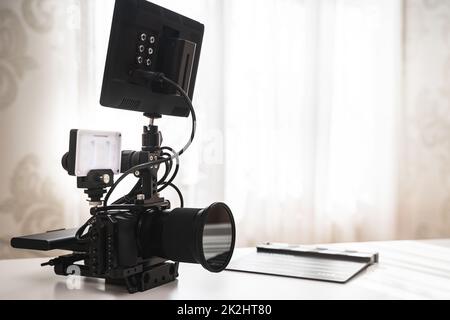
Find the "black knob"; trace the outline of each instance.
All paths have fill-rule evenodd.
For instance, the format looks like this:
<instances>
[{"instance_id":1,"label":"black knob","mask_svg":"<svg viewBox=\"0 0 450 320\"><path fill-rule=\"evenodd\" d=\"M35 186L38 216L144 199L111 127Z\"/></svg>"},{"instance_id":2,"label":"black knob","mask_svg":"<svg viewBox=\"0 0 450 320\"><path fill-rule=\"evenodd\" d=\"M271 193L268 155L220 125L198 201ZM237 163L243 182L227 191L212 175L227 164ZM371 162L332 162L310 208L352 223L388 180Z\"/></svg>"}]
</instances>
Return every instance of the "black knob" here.
<instances>
[{"instance_id":1,"label":"black knob","mask_svg":"<svg viewBox=\"0 0 450 320\"><path fill-rule=\"evenodd\" d=\"M68 171L68 157L69 153L67 151L63 156L61 160L62 167L67 171Z\"/></svg>"}]
</instances>

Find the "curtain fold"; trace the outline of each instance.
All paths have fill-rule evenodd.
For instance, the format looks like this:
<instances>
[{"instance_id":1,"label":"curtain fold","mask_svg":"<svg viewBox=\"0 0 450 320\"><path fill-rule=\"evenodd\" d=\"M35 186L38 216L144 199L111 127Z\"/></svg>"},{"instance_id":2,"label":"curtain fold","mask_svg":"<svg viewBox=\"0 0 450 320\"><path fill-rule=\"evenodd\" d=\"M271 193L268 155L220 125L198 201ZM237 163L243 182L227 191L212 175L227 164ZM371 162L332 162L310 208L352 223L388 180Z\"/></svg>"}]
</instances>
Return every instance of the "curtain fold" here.
<instances>
[{"instance_id":1,"label":"curtain fold","mask_svg":"<svg viewBox=\"0 0 450 320\"><path fill-rule=\"evenodd\" d=\"M395 237L396 173L397 111L400 107L401 1L264 1L226 2L225 11L227 30L225 41L225 168L225 197L237 214L241 228L241 241L253 243L270 240L293 242L317 242L386 239Z\"/></svg>"}]
</instances>

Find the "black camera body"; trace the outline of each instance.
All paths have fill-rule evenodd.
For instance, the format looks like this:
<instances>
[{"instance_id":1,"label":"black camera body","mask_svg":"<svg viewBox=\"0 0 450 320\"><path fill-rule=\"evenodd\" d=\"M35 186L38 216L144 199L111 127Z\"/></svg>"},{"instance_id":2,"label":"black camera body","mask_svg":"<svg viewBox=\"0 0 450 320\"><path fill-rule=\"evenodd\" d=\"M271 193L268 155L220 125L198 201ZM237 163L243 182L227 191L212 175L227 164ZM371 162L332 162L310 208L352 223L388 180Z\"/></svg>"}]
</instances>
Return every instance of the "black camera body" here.
<instances>
[{"instance_id":1,"label":"black camera body","mask_svg":"<svg viewBox=\"0 0 450 320\"><path fill-rule=\"evenodd\" d=\"M152 215L154 210L147 212L111 212L96 216L83 239L77 240L75 236L77 229L61 230L53 231L42 234L49 237L47 249L64 249L75 250L72 254L61 256L51 260L43 265L52 265L56 274L66 276L72 274L88 277L103 278L108 284L125 285L130 293L147 290L172 281L178 276L178 262L169 261L163 258L149 255L143 252L139 240L143 235L139 236L138 226L143 215ZM31 242L36 239L28 238L24 245L24 239L14 238L12 243L15 248L25 247L36 247L36 243ZM63 232L66 236L64 245L55 243L61 238Z\"/></svg>"},{"instance_id":2,"label":"black camera body","mask_svg":"<svg viewBox=\"0 0 450 320\"><path fill-rule=\"evenodd\" d=\"M106 282L112 284L125 285L130 293L147 290L174 280L178 275L178 262L174 262L151 255L149 251L144 252L142 242L146 230L140 230L143 217L162 213L159 208L145 209L138 207L128 212L119 211L96 215L88 231L83 239L77 240L73 237L73 245L78 249L75 253L52 260L48 263L54 265L55 273L61 275L69 275L68 270L72 272L76 270L79 275L89 277L104 278ZM74 264L82 257L83 264Z\"/></svg>"},{"instance_id":3,"label":"black camera body","mask_svg":"<svg viewBox=\"0 0 450 320\"><path fill-rule=\"evenodd\" d=\"M100 215L95 219L86 236L87 248L87 255L83 263L87 267L84 275L105 278L109 283L118 284L125 284L130 292L143 291L174 280L178 275L178 263L167 261L165 259L145 254L142 250L142 246L139 240L142 236L139 229L140 221L142 215L150 215L154 214L151 209L140 213L136 212L110 212L104 215Z\"/></svg>"}]
</instances>

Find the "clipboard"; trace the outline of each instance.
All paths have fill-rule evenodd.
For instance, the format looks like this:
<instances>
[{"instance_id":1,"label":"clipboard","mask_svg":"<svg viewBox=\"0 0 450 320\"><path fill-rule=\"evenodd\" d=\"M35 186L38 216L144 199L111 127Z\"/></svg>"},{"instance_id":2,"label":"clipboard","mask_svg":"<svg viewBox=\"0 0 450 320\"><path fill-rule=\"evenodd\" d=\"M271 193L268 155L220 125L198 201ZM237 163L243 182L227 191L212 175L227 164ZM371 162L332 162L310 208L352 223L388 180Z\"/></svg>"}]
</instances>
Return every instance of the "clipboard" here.
<instances>
[{"instance_id":1,"label":"clipboard","mask_svg":"<svg viewBox=\"0 0 450 320\"><path fill-rule=\"evenodd\" d=\"M226 270L288 277L342 283L347 282L369 266L378 263L379 259L379 253L362 252L351 250L339 250L322 247L318 247L272 243L269 242L256 247L256 251L232 260Z\"/></svg>"}]
</instances>

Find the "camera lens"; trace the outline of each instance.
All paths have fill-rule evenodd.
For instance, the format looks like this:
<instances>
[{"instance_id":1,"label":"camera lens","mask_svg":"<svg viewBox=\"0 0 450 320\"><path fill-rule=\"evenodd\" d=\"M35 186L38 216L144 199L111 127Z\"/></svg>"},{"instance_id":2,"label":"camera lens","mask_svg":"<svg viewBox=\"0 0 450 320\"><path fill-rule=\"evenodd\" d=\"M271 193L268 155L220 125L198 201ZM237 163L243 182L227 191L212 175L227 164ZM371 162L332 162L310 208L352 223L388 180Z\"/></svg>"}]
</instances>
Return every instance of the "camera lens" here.
<instances>
[{"instance_id":1,"label":"camera lens","mask_svg":"<svg viewBox=\"0 0 450 320\"><path fill-rule=\"evenodd\" d=\"M201 264L204 268L212 272L219 272L226 268L231 258L234 249L235 239L235 225L232 213L228 206L223 203L215 203L203 209L178 208L168 212L154 212L143 214L138 229L140 247L144 258L156 256L175 261Z\"/></svg>"},{"instance_id":2,"label":"camera lens","mask_svg":"<svg viewBox=\"0 0 450 320\"><path fill-rule=\"evenodd\" d=\"M216 203L202 211L203 217L203 228L201 236L203 256L204 260L202 264L208 270L217 272L222 270L227 266L232 254L234 246L235 234L235 228L232 214L230 210L226 205L220 203Z\"/></svg>"}]
</instances>

